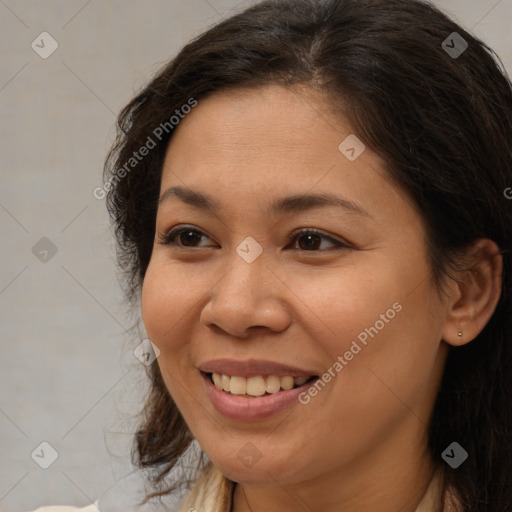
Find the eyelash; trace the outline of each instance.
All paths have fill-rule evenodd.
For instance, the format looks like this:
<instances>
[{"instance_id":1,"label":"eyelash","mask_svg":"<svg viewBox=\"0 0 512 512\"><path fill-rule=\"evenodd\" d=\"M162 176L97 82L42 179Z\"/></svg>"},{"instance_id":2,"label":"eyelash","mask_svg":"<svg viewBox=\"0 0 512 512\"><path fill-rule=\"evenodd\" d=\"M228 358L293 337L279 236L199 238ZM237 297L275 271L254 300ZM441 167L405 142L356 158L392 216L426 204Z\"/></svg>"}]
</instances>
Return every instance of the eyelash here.
<instances>
[{"instance_id":1,"label":"eyelash","mask_svg":"<svg viewBox=\"0 0 512 512\"><path fill-rule=\"evenodd\" d=\"M175 241L182 233L191 232L206 236L202 231L192 227L183 226L170 230L168 233L161 236L158 243L169 246L171 245L175 245L185 249L197 249L194 247L181 246ZM306 228L292 234L289 239L289 242L296 240L301 236L308 235L316 235L328 240L338 246L338 248L344 249L350 248L349 244L344 243L324 234L319 230L312 228ZM311 251L303 250L305 252L324 252L326 249L316 249Z\"/></svg>"}]
</instances>

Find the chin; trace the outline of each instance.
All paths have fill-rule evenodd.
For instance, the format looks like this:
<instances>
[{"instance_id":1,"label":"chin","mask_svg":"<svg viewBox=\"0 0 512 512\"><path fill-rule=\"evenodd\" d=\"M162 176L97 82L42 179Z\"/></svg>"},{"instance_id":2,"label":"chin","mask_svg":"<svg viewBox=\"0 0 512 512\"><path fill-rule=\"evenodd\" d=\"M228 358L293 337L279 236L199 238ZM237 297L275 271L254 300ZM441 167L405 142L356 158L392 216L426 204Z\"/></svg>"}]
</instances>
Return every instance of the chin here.
<instances>
[{"instance_id":1,"label":"chin","mask_svg":"<svg viewBox=\"0 0 512 512\"><path fill-rule=\"evenodd\" d=\"M230 480L245 484L275 484L276 478L281 483L294 483L297 478L298 481L298 475L294 474L290 474L290 461L294 461L294 457L288 456L281 460L274 459L272 455L266 456L263 454L258 458L255 452L254 457L249 456L250 449L247 449L245 454L242 449L238 454L228 453L226 457L215 457L210 459L214 465L226 475Z\"/></svg>"}]
</instances>

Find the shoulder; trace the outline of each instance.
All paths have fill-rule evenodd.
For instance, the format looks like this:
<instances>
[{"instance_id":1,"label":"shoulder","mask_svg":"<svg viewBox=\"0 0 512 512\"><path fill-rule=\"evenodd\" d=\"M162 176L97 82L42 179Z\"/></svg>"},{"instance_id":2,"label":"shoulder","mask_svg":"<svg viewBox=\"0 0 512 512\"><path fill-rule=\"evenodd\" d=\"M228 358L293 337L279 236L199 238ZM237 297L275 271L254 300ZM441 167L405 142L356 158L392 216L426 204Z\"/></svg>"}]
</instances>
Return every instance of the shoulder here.
<instances>
[{"instance_id":1,"label":"shoulder","mask_svg":"<svg viewBox=\"0 0 512 512\"><path fill-rule=\"evenodd\" d=\"M32 512L100 512L96 504L92 504L85 507L63 506L62 505L58 506L44 506L37 509Z\"/></svg>"}]
</instances>

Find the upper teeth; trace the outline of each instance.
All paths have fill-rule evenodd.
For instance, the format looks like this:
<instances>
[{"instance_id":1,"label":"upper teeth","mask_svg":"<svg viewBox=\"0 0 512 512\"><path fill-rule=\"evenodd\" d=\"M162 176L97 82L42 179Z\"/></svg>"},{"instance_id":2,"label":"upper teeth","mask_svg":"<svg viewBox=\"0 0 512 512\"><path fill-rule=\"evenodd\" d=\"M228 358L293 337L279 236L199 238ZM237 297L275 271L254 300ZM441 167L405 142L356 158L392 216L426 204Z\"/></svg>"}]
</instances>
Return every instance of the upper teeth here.
<instances>
[{"instance_id":1,"label":"upper teeth","mask_svg":"<svg viewBox=\"0 0 512 512\"><path fill-rule=\"evenodd\" d=\"M308 379L305 377L296 377L288 376L280 377L275 375L271 375L266 377L262 376L255 376L247 378L239 376L229 376L222 374L213 373L212 375L214 384L218 389L230 392L231 394L240 395L247 394L253 396L261 396L266 393L275 393L281 390L289 390L296 386L303 385Z\"/></svg>"}]
</instances>

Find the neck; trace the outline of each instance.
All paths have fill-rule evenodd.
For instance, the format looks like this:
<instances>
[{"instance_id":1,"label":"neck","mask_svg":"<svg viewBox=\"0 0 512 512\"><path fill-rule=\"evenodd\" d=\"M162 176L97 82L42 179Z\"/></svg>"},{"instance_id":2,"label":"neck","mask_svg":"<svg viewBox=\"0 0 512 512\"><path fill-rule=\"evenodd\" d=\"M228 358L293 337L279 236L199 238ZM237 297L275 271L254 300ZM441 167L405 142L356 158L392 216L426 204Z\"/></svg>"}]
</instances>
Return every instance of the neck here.
<instances>
[{"instance_id":1,"label":"neck","mask_svg":"<svg viewBox=\"0 0 512 512\"><path fill-rule=\"evenodd\" d=\"M409 443L402 437L398 436L397 442L385 447L381 445L377 450L372 452L371 459L358 462L352 461L343 467L339 467L312 480L283 485L278 482L278 478L267 484L237 484L234 490L231 512L265 512L277 510L281 512L290 512L303 509L313 512L345 512L379 510L379 512L415 512L426 491L435 471L435 465L427 449L418 457L418 446L413 442Z\"/></svg>"}]
</instances>

